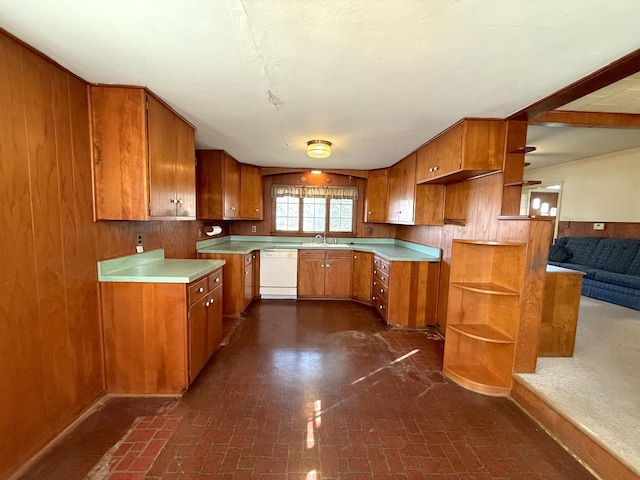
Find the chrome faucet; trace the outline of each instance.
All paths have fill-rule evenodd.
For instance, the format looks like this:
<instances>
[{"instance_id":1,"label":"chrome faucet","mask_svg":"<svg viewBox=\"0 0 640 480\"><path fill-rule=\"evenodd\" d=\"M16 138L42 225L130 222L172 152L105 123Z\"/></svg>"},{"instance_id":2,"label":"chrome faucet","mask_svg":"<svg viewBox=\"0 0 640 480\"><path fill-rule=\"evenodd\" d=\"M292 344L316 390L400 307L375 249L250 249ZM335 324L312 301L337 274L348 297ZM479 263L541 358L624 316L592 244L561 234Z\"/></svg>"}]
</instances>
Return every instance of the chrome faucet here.
<instances>
[{"instance_id":1,"label":"chrome faucet","mask_svg":"<svg viewBox=\"0 0 640 480\"><path fill-rule=\"evenodd\" d=\"M322 235L318 234L314 237L317 239L319 239L323 240L323 244L326 244L326 232L322 232L324 233Z\"/></svg>"}]
</instances>

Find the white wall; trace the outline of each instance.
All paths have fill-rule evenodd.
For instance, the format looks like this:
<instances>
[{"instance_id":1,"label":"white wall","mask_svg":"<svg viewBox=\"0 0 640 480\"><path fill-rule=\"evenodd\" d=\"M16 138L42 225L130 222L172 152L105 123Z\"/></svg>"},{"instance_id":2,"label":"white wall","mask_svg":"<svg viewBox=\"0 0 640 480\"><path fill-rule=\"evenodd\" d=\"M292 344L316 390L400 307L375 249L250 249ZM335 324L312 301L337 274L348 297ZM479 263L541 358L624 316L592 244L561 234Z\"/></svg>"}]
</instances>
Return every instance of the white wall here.
<instances>
[{"instance_id":1,"label":"white wall","mask_svg":"<svg viewBox=\"0 0 640 480\"><path fill-rule=\"evenodd\" d=\"M559 182L563 182L559 220L566 221L640 222L640 147L536 169L525 169L524 180L541 180L544 185Z\"/></svg>"}]
</instances>

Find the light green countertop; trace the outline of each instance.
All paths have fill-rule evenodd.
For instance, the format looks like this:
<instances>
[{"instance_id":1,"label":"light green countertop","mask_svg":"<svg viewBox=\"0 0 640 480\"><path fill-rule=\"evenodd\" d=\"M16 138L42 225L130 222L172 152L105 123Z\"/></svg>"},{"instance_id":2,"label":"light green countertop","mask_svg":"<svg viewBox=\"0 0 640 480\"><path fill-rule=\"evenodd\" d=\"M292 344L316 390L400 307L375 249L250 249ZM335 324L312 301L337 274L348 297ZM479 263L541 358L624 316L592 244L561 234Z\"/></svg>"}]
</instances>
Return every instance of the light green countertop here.
<instances>
[{"instance_id":1,"label":"light green countertop","mask_svg":"<svg viewBox=\"0 0 640 480\"><path fill-rule=\"evenodd\" d=\"M198 253L245 254L257 250L281 248L286 249L319 249L342 250L354 250L374 253L390 261L416 261L437 262L441 260L440 249L392 239L339 238L339 243L347 243L348 247L324 247L321 242L316 246L302 246L302 243L312 242L309 237L274 237L252 236L237 236L233 235L214 239L200 241L196 243Z\"/></svg>"},{"instance_id":2,"label":"light green countertop","mask_svg":"<svg viewBox=\"0 0 640 480\"><path fill-rule=\"evenodd\" d=\"M156 283L189 283L216 270L225 264L224 260L173 259L164 259L164 249L158 249L146 252L98 262L98 280L102 282L133 282Z\"/></svg>"}]
</instances>

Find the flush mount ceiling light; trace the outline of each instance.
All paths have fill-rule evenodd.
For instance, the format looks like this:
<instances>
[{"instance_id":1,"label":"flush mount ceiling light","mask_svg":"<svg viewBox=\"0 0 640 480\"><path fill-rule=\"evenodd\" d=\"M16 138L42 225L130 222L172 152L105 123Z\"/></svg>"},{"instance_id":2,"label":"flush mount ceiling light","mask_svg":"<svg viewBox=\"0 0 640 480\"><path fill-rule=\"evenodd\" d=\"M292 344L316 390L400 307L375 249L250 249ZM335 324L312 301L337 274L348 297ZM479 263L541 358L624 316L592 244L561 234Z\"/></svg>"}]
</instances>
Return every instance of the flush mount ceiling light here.
<instances>
[{"instance_id":1,"label":"flush mount ceiling light","mask_svg":"<svg viewBox=\"0 0 640 480\"><path fill-rule=\"evenodd\" d=\"M311 140L307 142L307 155L313 158L328 158L331 154L331 142L324 140Z\"/></svg>"}]
</instances>

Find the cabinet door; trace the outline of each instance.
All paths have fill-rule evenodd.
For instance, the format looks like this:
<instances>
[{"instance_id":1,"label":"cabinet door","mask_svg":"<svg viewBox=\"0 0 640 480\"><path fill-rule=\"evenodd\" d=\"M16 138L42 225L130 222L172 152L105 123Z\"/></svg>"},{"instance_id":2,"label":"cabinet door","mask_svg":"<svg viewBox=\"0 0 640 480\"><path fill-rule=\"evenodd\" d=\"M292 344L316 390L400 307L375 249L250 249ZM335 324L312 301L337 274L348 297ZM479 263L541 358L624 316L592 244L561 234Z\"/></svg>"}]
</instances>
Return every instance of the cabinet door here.
<instances>
[{"instance_id":1,"label":"cabinet door","mask_svg":"<svg viewBox=\"0 0 640 480\"><path fill-rule=\"evenodd\" d=\"M367 182L365 214L365 222L386 222L387 218L388 203L389 173L389 169L370 170Z\"/></svg>"},{"instance_id":2,"label":"cabinet door","mask_svg":"<svg viewBox=\"0 0 640 480\"><path fill-rule=\"evenodd\" d=\"M196 153L197 162L196 167L196 190L197 194L196 209L196 215L198 219L222 219L224 211L223 207L224 199L224 188L220 187L224 185L224 152L221 150L197 150Z\"/></svg>"},{"instance_id":3,"label":"cabinet door","mask_svg":"<svg viewBox=\"0 0 640 480\"><path fill-rule=\"evenodd\" d=\"M433 168L436 162L435 159L435 146L434 141L431 141L422 147L417 151L416 166L416 183L421 183L426 181L433 176Z\"/></svg>"},{"instance_id":4,"label":"cabinet door","mask_svg":"<svg viewBox=\"0 0 640 480\"><path fill-rule=\"evenodd\" d=\"M244 292L243 296L244 302L244 308L246 308L251 302L253 298L254 284L254 279L253 260L244 266Z\"/></svg>"},{"instance_id":5,"label":"cabinet door","mask_svg":"<svg viewBox=\"0 0 640 480\"><path fill-rule=\"evenodd\" d=\"M324 296L328 298L348 298L351 296L352 258L352 251L326 251L324 264L325 276L325 283Z\"/></svg>"},{"instance_id":6,"label":"cabinet door","mask_svg":"<svg viewBox=\"0 0 640 480\"><path fill-rule=\"evenodd\" d=\"M443 185L423 184L416 185L415 219L414 225L443 225L444 217L444 207L445 189Z\"/></svg>"},{"instance_id":7,"label":"cabinet door","mask_svg":"<svg viewBox=\"0 0 640 480\"><path fill-rule=\"evenodd\" d=\"M90 91L91 98L92 148L95 215L98 220L148 220L147 133L145 99L145 91L141 88L124 88L100 86L91 86Z\"/></svg>"},{"instance_id":8,"label":"cabinet door","mask_svg":"<svg viewBox=\"0 0 640 480\"><path fill-rule=\"evenodd\" d=\"M391 223L412 224L414 220L415 185L416 154L412 153L390 168L389 181L389 197L388 220Z\"/></svg>"},{"instance_id":9,"label":"cabinet door","mask_svg":"<svg viewBox=\"0 0 640 480\"><path fill-rule=\"evenodd\" d=\"M207 330L208 326L208 320L209 296L205 296L199 300L190 307L188 316L189 320L189 384L194 380L210 356L208 336Z\"/></svg>"},{"instance_id":10,"label":"cabinet door","mask_svg":"<svg viewBox=\"0 0 640 480\"><path fill-rule=\"evenodd\" d=\"M147 95L148 123L148 136L149 180L150 189L149 194L149 209L151 217L175 217L177 210L176 183L176 168L177 142L175 130L175 115L165 106L151 95Z\"/></svg>"},{"instance_id":11,"label":"cabinet door","mask_svg":"<svg viewBox=\"0 0 640 480\"><path fill-rule=\"evenodd\" d=\"M224 219L235 219L239 218L240 176L240 168L238 162L232 157L225 153L224 156Z\"/></svg>"},{"instance_id":12,"label":"cabinet door","mask_svg":"<svg viewBox=\"0 0 640 480\"><path fill-rule=\"evenodd\" d=\"M371 300L372 268L373 254L369 252L361 252L357 251L353 253L352 296L356 300L370 304Z\"/></svg>"},{"instance_id":13,"label":"cabinet door","mask_svg":"<svg viewBox=\"0 0 640 480\"><path fill-rule=\"evenodd\" d=\"M435 139L435 163L432 168L431 178L437 177L451 173L461 169L462 163L462 138L464 127L464 123L460 123L447 131Z\"/></svg>"},{"instance_id":14,"label":"cabinet door","mask_svg":"<svg viewBox=\"0 0 640 480\"><path fill-rule=\"evenodd\" d=\"M298 284L297 293L298 297L324 297L324 276L325 272L324 263L324 258L325 254L323 250L300 250L298 256Z\"/></svg>"},{"instance_id":15,"label":"cabinet door","mask_svg":"<svg viewBox=\"0 0 640 480\"><path fill-rule=\"evenodd\" d=\"M263 220L263 191L260 167L244 164L240 164L240 218L245 219L250 219Z\"/></svg>"},{"instance_id":16,"label":"cabinet door","mask_svg":"<svg viewBox=\"0 0 640 480\"><path fill-rule=\"evenodd\" d=\"M208 297L210 302L207 314L207 346L208 358L210 357L219 345L223 337L223 321L222 317L223 299L223 289L221 285L210 292Z\"/></svg>"},{"instance_id":17,"label":"cabinet door","mask_svg":"<svg viewBox=\"0 0 640 480\"><path fill-rule=\"evenodd\" d=\"M176 216L183 217L195 218L196 212L196 188L195 165L195 148L194 131L193 127L179 117L174 116L174 121L177 141L176 154L176 191L177 205Z\"/></svg>"}]
</instances>

